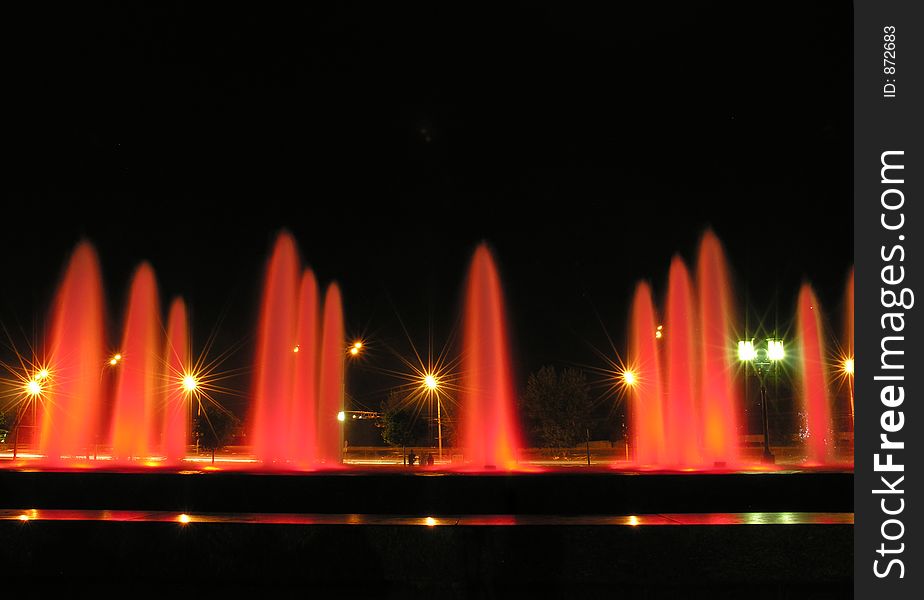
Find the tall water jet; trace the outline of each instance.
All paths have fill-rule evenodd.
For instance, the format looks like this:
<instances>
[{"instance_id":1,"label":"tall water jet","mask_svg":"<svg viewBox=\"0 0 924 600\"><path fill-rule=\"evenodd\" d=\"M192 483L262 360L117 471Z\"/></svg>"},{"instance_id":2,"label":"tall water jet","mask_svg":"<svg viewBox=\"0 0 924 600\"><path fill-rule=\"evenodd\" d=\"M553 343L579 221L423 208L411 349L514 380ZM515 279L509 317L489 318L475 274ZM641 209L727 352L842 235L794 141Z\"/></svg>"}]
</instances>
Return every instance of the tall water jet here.
<instances>
[{"instance_id":1,"label":"tall water jet","mask_svg":"<svg viewBox=\"0 0 924 600\"><path fill-rule=\"evenodd\" d=\"M316 460L318 400L318 331L319 295L317 281L311 269L303 271L299 293L297 327L297 338L290 424L290 457L300 466L311 466Z\"/></svg>"},{"instance_id":2,"label":"tall water jet","mask_svg":"<svg viewBox=\"0 0 924 600\"><path fill-rule=\"evenodd\" d=\"M737 462L739 451L737 440L738 403L735 398L733 382L734 368L730 342L733 330L733 319L730 281L726 258L720 242L711 230L705 233L700 244L697 266L697 282L699 317L700 405L702 413L703 457L707 464L731 464Z\"/></svg>"},{"instance_id":3,"label":"tall water jet","mask_svg":"<svg viewBox=\"0 0 924 600\"><path fill-rule=\"evenodd\" d=\"M812 288L807 284L802 284L798 298L797 332L799 343L801 385L799 390L806 419L806 440L807 456L810 461L816 463L827 463L829 456L831 413L827 384L821 310Z\"/></svg>"},{"instance_id":4,"label":"tall water jet","mask_svg":"<svg viewBox=\"0 0 924 600\"><path fill-rule=\"evenodd\" d=\"M340 463L342 443L341 437L343 424L338 418L340 412L344 410L344 362L346 355L341 294L336 282L328 286L324 299L323 314L323 326L320 346L319 369L319 392L317 418L317 459L329 465Z\"/></svg>"},{"instance_id":5,"label":"tall water jet","mask_svg":"<svg viewBox=\"0 0 924 600\"><path fill-rule=\"evenodd\" d=\"M159 392L162 388L162 360L163 342L157 286L153 270L146 261L137 268L132 280L120 351L122 358L117 367L119 369L112 424L113 458L123 460L148 457L154 445L155 417L158 406Z\"/></svg>"},{"instance_id":6,"label":"tall water jet","mask_svg":"<svg viewBox=\"0 0 924 600\"><path fill-rule=\"evenodd\" d=\"M650 287L645 281L637 285L631 309L627 373L623 375L629 392L632 435L635 463L644 466L658 465L664 457L664 417L662 407L663 395L657 333L658 322Z\"/></svg>"},{"instance_id":7,"label":"tall water jet","mask_svg":"<svg viewBox=\"0 0 924 600\"><path fill-rule=\"evenodd\" d=\"M696 466L701 463L698 428L700 421L695 399L697 347L694 343L694 323L696 316L693 301L692 283L686 265L679 256L675 256L670 265L664 335L666 350L665 433L667 441L666 465L675 467Z\"/></svg>"},{"instance_id":8,"label":"tall water jet","mask_svg":"<svg viewBox=\"0 0 924 600\"><path fill-rule=\"evenodd\" d=\"M195 381L185 379L191 377L189 360L190 352L186 307L182 299L176 297L172 302L168 314L167 337L164 355L166 366L166 379L164 383L164 402L163 449L167 463L180 464L185 457L189 438L190 406L189 402L193 398Z\"/></svg>"},{"instance_id":9,"label":"tall water jet","mask_svg":"<svg viewBox=\"0 0 924 600\"><path fill-rule=\"evenodd\" d=\"M467 460L477 467L515 469L517 461L516 452L520 442L520 434L515 412L515 399L502 289L494 259L486 244L482 243L477 247L469 269L466 292L463 332L461 411L461 433Z\"/></svg>"},{"instance_id":10,"label":"tall water jet","mask_svg":"<svg viewBox=\"0 0 924 600\"><path fill-rule=\"evenodd\" d=\"M92 245L82 241L73 252L55 296L51 316L50 345L45 354L48 374L41 421L40 450L50 464L58 463L62 456L92 455L92 446L100 442L102 399L100 371L104 362L104 309L103 290L98 257Z\"/></svg>"},{"instance_id":11,"label":"tall water jet","mask_svg":"<svg viewBox=\"0 0 924 600\"><path fill-rule=\"evenodd\" d=\"M274 462L281 463L288 458L289 446L289 410L295 360L298 276L300 267L295 241L290 234L283 232L277 238L265 274L257 337L257 350L254 371L254 402L251 439L254 455L268 466Z\"/></svg>"}]
</instances>

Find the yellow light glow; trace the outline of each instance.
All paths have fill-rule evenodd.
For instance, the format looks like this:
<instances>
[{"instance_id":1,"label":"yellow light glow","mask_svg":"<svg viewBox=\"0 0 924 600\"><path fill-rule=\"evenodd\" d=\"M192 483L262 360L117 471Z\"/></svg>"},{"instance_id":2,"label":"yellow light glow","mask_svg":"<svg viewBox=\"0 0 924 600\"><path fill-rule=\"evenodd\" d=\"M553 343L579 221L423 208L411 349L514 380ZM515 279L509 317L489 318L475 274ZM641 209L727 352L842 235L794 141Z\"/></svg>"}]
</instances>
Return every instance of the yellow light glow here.
<instances>
[{"instance_id":1,"label":"yellow light glow","mask_svg":"<svg viewBox=\"0 0 924 600\"><path fill-rule=\"evenodd\" d=\"M117 353L114 357L117 361L120 361L122 357L122 355Z\"/></svg>"},{"instance_id":2,"label":"yellow light glow","mask_svg":"<svg viewBox=\"0 0 924 600\"><path fill-rule=\"evenodd\" d=\"M349 351L352 356L357 356L359 353L359 349L356 347L351 347Z\"/></svg>"},{"instance_id":3,"label":"yellow light glow","mask_svg":"<svg viewBox=\"0 0 924 600\"><path fill-rule=\"evenodd\" d=\"M775 361L783 360L785 357L785 352L783 342L783 340L777 339L767 339L768 351L768 360Z\"/></svg>"},{"instance_id":4,"label":"yellow light glow","mask_svg":"<svg viewBox=\"0 0 924 600\"><path fill-rule=\"evenodd\" d=\"M23 514L22 514L18 516L18 519L21 521L29 521L30 519L29 515Z\"/></svg>"},{"instance_id":5,"label":"yellow light glow","mask_svg":"<svg viewBox=\"0 0 924 600\"><path fill-rule=\"evenodd\" d=\"M844 372L848 375L854 375L854 358L846 358L843 363L843 368Z\"/></svg>"},{"instance_id":6,"label":"yellow light glow","mask_svg":"<svg viewBox=\"0 0 924 600\"><path fill-rule=\"evenodd\" d=\"M186 524L190 523L190 516L186 514L180 514L178 518L178 521L182 524Z\"/></svg>"},{"instance_id":7,"label":"yellow light glow","mask_svg":"<svg viewBox=\"0 0 924 600\"><path fill-rule=\"evenodd\" d=\"M627 370L623 372L623 380L625 384L630 386L634 385L637 381L637 377L633 370Z\"/></svg>"},{"instance_id":8,"label":"yellow light glow","mask_svg":"<svg viewBox=\"0 0 924 600\"><path fill-rule=\"evenodd\" d=\"M756 351L754 347L753 341L748 341L742 340L738 342L738 357L740 361L753 361L756 357Z\"/></svg>"},{"instance_id":9,"label":"yellow light glow","mask_svg":"<svg viewBox=\"0 0 924 600\"><path fill-rule=\"evenodd\" d=\"M428 527L432 527L436 525L436 520L432 517L426 517L425 522Z\"/></svg>"},{"instance_id":10,"label":"yellow light glow","mask_svg":"<svg viewBox=\"0 0 924 600\"><path fill-rule=\"evenodd\" d=\"M345 413L344 411L340 411L339 413L338 411L337 417L338 421L342 422L345 421Z\"/></svg>"},{"instance_id":11,"label":"yellow light glow","mask_svg":"<svg viewBox=\"0 0 924 600\"><path fill-rule=\"evenodd\" d=\"M639 524L639 520L637 516L631 515L633 516L629 516L629 525L634 526L638 526Z\"/></svg>"},{"instance_id":12,"label":"yellow light glow","mask_svg":"<svg viewBox=\"0 0 924 600\"><path fill-rule=\"evenodd\" d=\"M655 338L657 339L661 339L663 336L663 334L661 330L657 330L655 333Z\"/></svg>"},{"instance_id":13,"label":"yellow light glow","mask_svg":"<svg viewBox=\"0 0 924 600\"><path fill-rule=\"evenodd\" d=\"M109 362L110 365L115 366L118 362L115 358L111 358Z\"/></svg>"},{"instance_id":14,"label":"yellow light glow","mask_svg":"<svg viewBox=\"0 0 924 600\"><path fill-rule=\"evenodd\" d=\"M34 397L40 395L42 392L42 385L36 380L34 379L27 382L24 387L27 394Z\"/></svg>"},{"instance_id":15,"label":"yellow light glow","mask_svg":"<svg viewBox=\"0 0 924 600\"><path fill-rule=\"evenodd\" d=\"M361 341L357 341L353 344L353 348L354 348L358 350L362 348L363 346L363 342Z\"/></svg>"},{"instance_id":16,"label":"yellow light glow","mask_svg":"<svg viewBox=\"0 0 924 600\"><path fill-rule=\"evenodd\" d=\"M296 345L293 349L294 354L299 352L299 345Z\"/></svg>"},{"instance_id":17,"label":"yellow light glow","mask_svg":"<svg viewBox=\"0 0 924 600\"><path fill-rule=\"evenodd\" d=\"M198 383L195 377L189 374L188 374L183 377L182 383L183 387L186 392L192 392L196 390L198 386Z\"/></svg>"},{"instance_id":18,"label":"yellow light glow","mask_svg":"<svg viewBox=\"0 0 924 600\"><path fill-rule=\"evenodd\" d=\"M438 386L438 382L434 375L430 374L426 374L424 378L424 383L426 387L430 390L436 390Z\"/></svg>"},{"instance_id":19,"label":"yellow light glow","mask_svg":"<svg viewBox=\"0 0 924 600\"><path fill-rule=\"evenodd\" d=\"M47 379L49 377L49 373L48 369L41 369L36 375L36 379L39 380Z\"/></svg>"}]
</instances>

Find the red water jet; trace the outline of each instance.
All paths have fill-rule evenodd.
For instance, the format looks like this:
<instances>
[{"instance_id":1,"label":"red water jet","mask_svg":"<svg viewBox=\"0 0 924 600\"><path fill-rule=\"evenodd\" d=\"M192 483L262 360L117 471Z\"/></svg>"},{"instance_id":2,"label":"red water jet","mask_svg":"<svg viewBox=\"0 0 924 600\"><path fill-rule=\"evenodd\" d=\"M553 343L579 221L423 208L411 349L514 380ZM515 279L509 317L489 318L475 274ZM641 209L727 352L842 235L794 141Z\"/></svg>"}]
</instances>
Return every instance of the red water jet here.
<instances>
[{"instance_id":1,"label":"red water jet","mask_svg":"<svg viewBox=\"0 0 924 600\"><path fill-rule=\"evenodd\" d=\"M466 460L478 468L514 469L517 464L516 452L521 440L515 412L515 394L513 385L502 290L494 258L485 243L477 247L470 266L466 288L463 337L461 408L461 430Z\"/></svg>"},{"instance_id":2,"label":"red water jet","mask_svg":"<svg viewBox=\"0 0 924 600\"><path fill-rule=\"evenodd\" d=\"M344 410L344 363L346 355L341 294L336 282L328 286L324 299L323 314L323 326L320 346L319 367L319 391L317 417L317 438L316 451L318 460L331 466L339 464L341 457L342 431L343 423L338 420L338 414Z\"/></svg>"},{"instance_id":3,"label":"red water jet","mask_svg":"<svg viewBox=\"0 0 924 600\"><path fill-rule=\"evenodd\" d=\"M290 457L298 466L309 467L315 463L316 459L318 396L318 331L319 295L317 282L312 270L305 270L302 277L299 293L297 327L297 339L290 425Z\"/></svg>"},{"instance_id":4,"label":"red water jet","mask_svg":"<svg viewBox=\"0 0 924 600\"><path fill-rule=\"evenodd\" d=\"M155 446L155 422L162 385L162 360L163 342L157 286L153 270L146 262L137 267L132 281L120 352L123 357L115 368L119 369L113 416L112 434L114 459L123 460L148 457Z\"/></svg>"},{"instance_id":5,"label":"red water jet","mask_svg":"<svg viewBox=\"0 0 924 600\"><path fill-rule=\"evenodd\" d=\"M652 466L660 464L665 452L664 421L662 406L663 396L658 341L656 335L658 320L652 298L650 286L644 281L637 285L631 309L629 345L627 372L623 374L625 384L629 390L632 442L635 462L641 466Z\"/></svg>"},{"instance_id":6,"label":"red water jet","mask_svg":"<svg viewBox=\"0 0 924 600\"><path fill-rule=\"evenodd\" d=\"M92 245L82 241L75 249L69 261L55 296L51 317L50 344L45 354L47 363L40 366L47 368L49 373L47 391L43 399L44 410L41 419L40 449L49 464L59 464L62 456L93 455L92 447L100 442L102 402L101 369L104 363L104 309L103 290L98 257Z\"/></svg>"},{"instance_id":7,"label":"red water jet","mask_svg":"<svg viewBox=\"0 0 924 600\"><path fill-rule=\"evenodd\" d=\"M295 242L290 234L283 232L278 236L265 273L257 337L257 349L254 371L253 415L251 436L253 451L256 458L263 461L265 466L282 463L289 457L289 411L296 354L294 348L296 343L297 295L299 260Z\"/></svg>"},{"instance_id":8,"label":"red water jet","mask_svg":"<svg viewBox=\"0 0 924 600\"><path fill-rule=\"evenodd\" d=\"M186 456L189 433L190 413L189 408L193 399L194 390L186 389L185 377L190 374L189 358L190 354L186 307L182 299L176 297L171 304L168 317L167 336L164 358L166 365L166 375L164 399L164 411L163 440L166 462L174 465L180 464Z\"/></svg>"},{"instance_id":9,"label":"red water jet","mask_svg":"<svg viewBox=\"0 0 924 600\"><path fill-rule=\"evenodd\" d=\"M828 462L831 424L831 412L828 392L821 310L812 288L807 284L803 284L799 292L797 325L800 353L800 393L806 420L806 446L809 461L823 464Z\"/></svg>"},{"instance_id":10,"label":"red water jet","mask_svg":"<svg viewBox=\"0 0 924 600\"><path fill-rule=\"evenodd\" d=\"M695 399L697 354L698 348L694 341L694 325L696 314L693 302L692 284L687 267L678 255L672 259L669 274L666 315L663 334L666 352L665 435L667 443L666 465L676 467L700 466L701 462L699 447L700 421Z\"/></svg>"},{"instance_id":11,"label":"red water jet","mask_svg":"<svg viewBox=\"0 0 924 600\"><path fill-rule=\"evenodd\" d=\"M701 240L697 265L697 282L699 315L700 405L702 413L703 441L703 457L707 464L725 463L729 465L737 462L739 451L737 436L738 406L733 387L734 364L731 349L733 314L730 282L725 255L720 242L712 231L707 231Z\"/></svg>"}]
</instances>

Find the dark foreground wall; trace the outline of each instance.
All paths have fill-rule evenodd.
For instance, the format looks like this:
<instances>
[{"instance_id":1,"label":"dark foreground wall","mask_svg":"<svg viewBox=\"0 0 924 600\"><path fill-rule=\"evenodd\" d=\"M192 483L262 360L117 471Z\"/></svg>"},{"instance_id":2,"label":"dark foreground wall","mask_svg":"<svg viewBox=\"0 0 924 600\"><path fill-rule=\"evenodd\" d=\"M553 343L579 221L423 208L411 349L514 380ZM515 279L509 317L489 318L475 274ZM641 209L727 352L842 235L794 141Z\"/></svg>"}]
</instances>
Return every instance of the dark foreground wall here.
<instances>
[{"instance_id":1,"label":"dark foreground wall","mask_svg":"<svg viewBox=\"0 0 924 600\"><path fill-rule=\"evenodd\" d=\"M297 475L223 472L188 474L150 471L135 473L99 472L28 472L0 470L0 508L167 510L182 512L258 512L398 514L419 515L476 514L550 514L585 515L675 513L762 512L853 512L853 473L845 472L686 474L631 474L573 469L567 472L524 474L461 474L393 472L355 472Z\"/></svg>"},{"instance_id":2,"label":"dark foreground wall","mask_svg":"<svg viewBox=\"0 0 924 600\"><path fill-rule=\"evenodd\" d=\"M87 590L122 592L129 595L195 587L236 594L253 591L256 598L272 592L278 597L299 596L312 589L335 593L336 597L508 597L521 594L529 597L682 598L850 598L852 571L852 525L576 526L520 525L516 526L276 525L229 523L194 523L74 521L0 521L0 570L5 587L22 585L36 592Z\"/></svg>"}]
</instances>

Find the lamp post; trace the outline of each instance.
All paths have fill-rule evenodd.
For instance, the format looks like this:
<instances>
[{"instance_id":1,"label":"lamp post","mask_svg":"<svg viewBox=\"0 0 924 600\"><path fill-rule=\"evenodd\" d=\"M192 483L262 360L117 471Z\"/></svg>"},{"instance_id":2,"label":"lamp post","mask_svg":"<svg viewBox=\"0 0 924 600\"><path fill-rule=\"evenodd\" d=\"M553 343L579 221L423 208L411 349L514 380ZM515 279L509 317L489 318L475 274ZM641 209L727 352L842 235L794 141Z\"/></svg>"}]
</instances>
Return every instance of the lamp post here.
<instances>
[{"instance_id":1,"label":"lamp post","mask_svg":"<svg viewBox=\"0 0 924 600\"><path fill-rule=\"evenodd\" d=\"M778 338L766 338L766 346L757 348L752 337L752 340L738 340L738 359L745 364L745 377L747 381L747 374L748 364L753 363L760 385L761 418L763 434L763 450L762 463L775 463L775 458L770 449L769 438L768 399L769 395L766 386L766 376L771 368L775 370L779 362L785 358L785 353L783 340Z\"/></svg>"},{"instance_id":2,"label":"lamp post","mask_svg":"<svg viewBox=\"0 0 924 600\"><path fill-rule=\"evenodd\" d=\"M438 440L438 456L440 461L442 461L442 446L441 423L441 401L438 393L439 385L439 381L433 373L426 373L423 378L423 385L426 387L428 396L432 399L435 395L437 406L437 418Z\"/></svg>"},{"instance_id":3,"label":"lamp post","mask_svg":"<svg viewBox=\"0 0 924 600\"><path fill-rule=\"evenodd\" d=\"M336 416L340 424L339 438L340 454L340 463L344 464L344 450L346 410L346 360L347 356L352 358L356 358L361 354L364 349L364 342L361 340L357 340L349 346L342 357L342 366L341 371L342 377L340 410Z\"/></svg>"}]
</instances>

